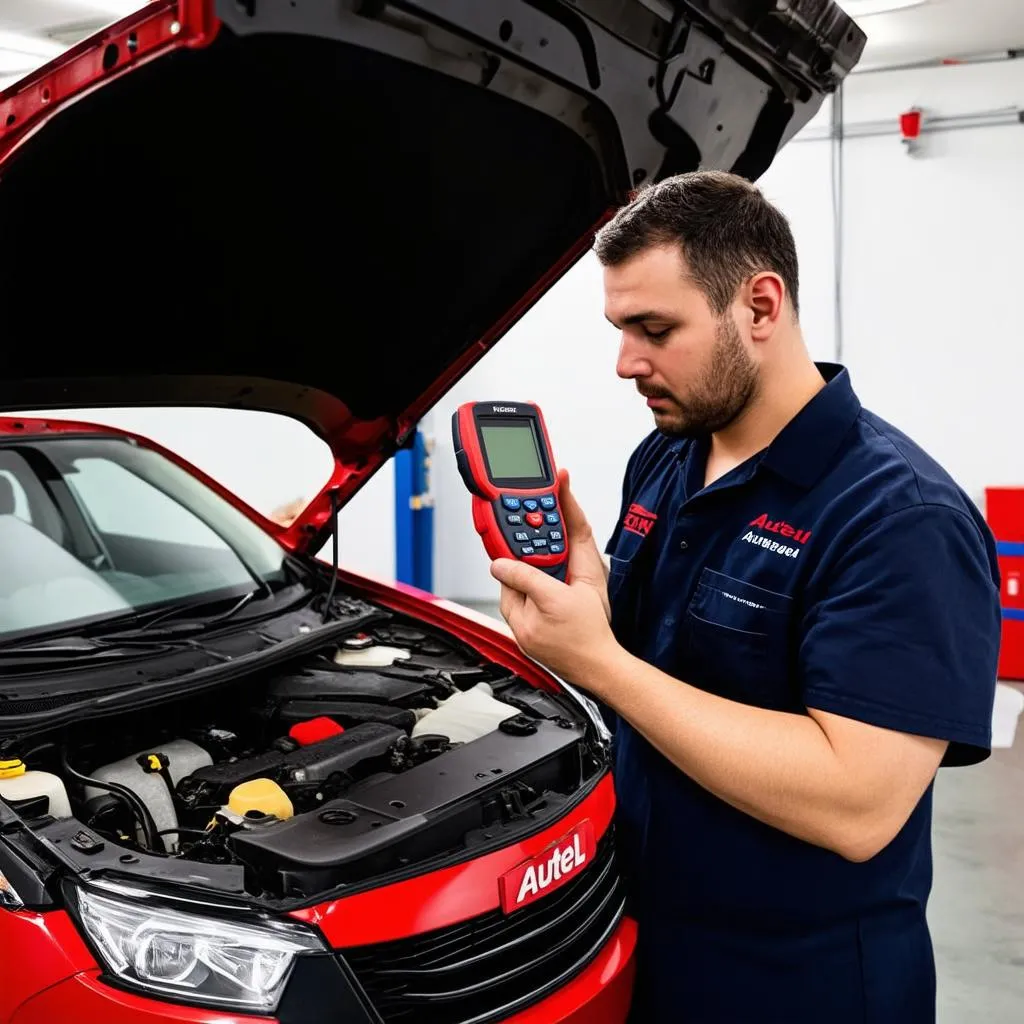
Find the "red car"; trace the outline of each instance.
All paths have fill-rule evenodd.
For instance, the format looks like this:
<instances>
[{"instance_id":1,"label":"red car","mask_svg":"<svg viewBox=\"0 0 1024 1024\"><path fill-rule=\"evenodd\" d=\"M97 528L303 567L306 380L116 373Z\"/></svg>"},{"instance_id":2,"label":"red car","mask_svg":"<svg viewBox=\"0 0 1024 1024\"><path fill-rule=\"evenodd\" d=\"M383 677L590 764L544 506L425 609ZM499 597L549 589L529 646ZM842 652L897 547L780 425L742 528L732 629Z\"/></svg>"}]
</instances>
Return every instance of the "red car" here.
<instances>
[{"instance_id":1,"label":"red car","mask_svg":"<svg viewBox=\"0 0 1024 1024\"><path fill-rule=\"evenodd\" d=\"M856 61L864 38L834 5L815 0L698 0L674 3L241 0L157 0L0 95L0 276L4 300L0 409L207 404L281 412L302 420L332 447L337 463L329 483L294 525L279 528L172 453L120 430L12 415L0 421L0 1015L3 1024L226 1024L240 1022L619 1024L628 1012L636 936L615 859L608 735L594 706L525 659L504 632L427 594L362 581L314 557L336 530L336 512L411 435L420 416L587 247L591 230L637 183L702 163L758 175Z\"/></svg>"}]
</instances>

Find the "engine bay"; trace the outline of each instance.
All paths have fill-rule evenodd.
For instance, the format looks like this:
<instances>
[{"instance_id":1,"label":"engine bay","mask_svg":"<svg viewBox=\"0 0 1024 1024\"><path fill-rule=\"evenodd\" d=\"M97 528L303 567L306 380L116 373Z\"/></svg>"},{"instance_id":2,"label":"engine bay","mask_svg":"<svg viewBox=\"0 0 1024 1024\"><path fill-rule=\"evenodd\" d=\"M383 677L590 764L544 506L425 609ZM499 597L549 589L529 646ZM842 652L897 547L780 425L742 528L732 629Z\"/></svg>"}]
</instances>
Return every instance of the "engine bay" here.
<instances>
[{"instance_id":1,"label":"engine bay","mask_svg":"<svg viewBox=\"0 0 1024 1024\"><path fill-rule=\"evenodd\" d=\"M86 872L112 872L191 884L274 903L296 901L441 862L486 845L500 845L562 813L604 772L606 752L591 722L575 701L563 693L541 691L442 631L390 614L316 653L209 692L87 724L81 723L7 749L4 758L18 757L23 785L0 794L34 833L52 843Z\"/></svg>"}]
</instances>

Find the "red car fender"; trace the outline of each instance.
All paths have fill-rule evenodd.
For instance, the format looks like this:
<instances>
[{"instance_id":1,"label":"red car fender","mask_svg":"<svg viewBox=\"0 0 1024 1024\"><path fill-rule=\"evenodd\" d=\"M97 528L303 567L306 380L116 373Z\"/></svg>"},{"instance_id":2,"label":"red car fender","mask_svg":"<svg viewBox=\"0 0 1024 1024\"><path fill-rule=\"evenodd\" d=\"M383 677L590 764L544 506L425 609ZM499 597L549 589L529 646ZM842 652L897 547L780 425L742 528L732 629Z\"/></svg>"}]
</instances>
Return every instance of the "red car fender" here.
<instances>
[{"instance_id":1,"label":"red car fender","mask_svg":"<svg viewBox=\"0 0 1024 1024\"><path fill-rule=\"evenodd\" d=\"M99 981L99 969L80 973L46 990L24 1004L8 1024L277 1024L276 1018L233 1013L229 1010L206 1009L173 1004L115 989Z\"/></svg>"},{"instance_id":2,"label":"red car fender","mask_svg":"<svg viewBox=\"0 0 1024 1024\"><path fill-rule=\"evenodd\" d=\"M0 910L0 956L5 966L0 971L0 1023L10 1021L19 1007L33 996L84 970L98 966L68 915L61 910L45 913ZM16 953L17 970L8 969Z\"/></svg>"}]
</instances>

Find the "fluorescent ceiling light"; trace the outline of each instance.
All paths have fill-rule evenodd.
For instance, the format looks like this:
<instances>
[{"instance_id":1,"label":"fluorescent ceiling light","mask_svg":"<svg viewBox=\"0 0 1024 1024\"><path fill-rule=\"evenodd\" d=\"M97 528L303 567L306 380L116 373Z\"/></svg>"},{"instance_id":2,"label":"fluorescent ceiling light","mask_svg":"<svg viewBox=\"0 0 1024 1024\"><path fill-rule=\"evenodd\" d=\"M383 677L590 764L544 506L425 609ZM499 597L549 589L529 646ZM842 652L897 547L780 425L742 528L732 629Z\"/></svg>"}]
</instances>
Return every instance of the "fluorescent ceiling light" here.
<instances>
[{"instance_id":1,"label":"fluorescent ceiling light","mask_svg":"<svg viewBox=\"0 0 1024 1024\"><path fill-rule=\"evenodd\" d=\"M859 18L902 10L924 5L930 0L838 0L839 5L852 17Z\"/></svg>"}]
</instances>

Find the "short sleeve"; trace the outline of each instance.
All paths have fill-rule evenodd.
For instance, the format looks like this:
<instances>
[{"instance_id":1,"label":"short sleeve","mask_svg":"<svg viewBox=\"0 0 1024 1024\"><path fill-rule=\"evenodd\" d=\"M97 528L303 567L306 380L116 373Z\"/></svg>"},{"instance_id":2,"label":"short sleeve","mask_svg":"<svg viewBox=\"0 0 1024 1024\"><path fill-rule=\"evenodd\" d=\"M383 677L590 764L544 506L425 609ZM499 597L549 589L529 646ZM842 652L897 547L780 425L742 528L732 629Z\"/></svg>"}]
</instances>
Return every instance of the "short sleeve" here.
<instances>
[{"instance_id":1,"label":"short sleeve","mask_svg":"<svg viewBox=\"0 0 1024 1024\"><path fill-rule=\"evenodd\" d=\"M894 730L951 741L943 764L973 764L988 757L1001 627L998 575L991 540L970 516L952 507L929 505L903 509L870 526L839 555L820 584L811 587L799 645L799 665L805 706Z\"/></svg>"},{"instance_id":2,"label":"short sleeve","mask_svg":"<svg viewBox=\"0 0 1024 1024\"><path fill-rule=\"evenodd\" d=\"M633 451L629 461L626 465L626 471L623 475L623 494L615 521L615 527L612 531L607 543L604 547L604 553L607 555L614 551L618 538L623 530L623 521L626 517L626 508L630 500L630 496L633 492L633 482L636 477L637 464L640 460L640 456L646 447L648 438L645 438Z\"/></svg>"},{"instance_id":3,"label":"short sleeve","mask_svg":"<svg viewBox=\"0 0 1024 1024\"><path fill-rule=\"evenodd\" d=\"M622 525L633 491L640 465L646 453L650 451L652 444L659 435L656 430L646 437L633 451L627 463L623 478L620 506L620 512L616 519L616 524L604 548L605 554L609 554L615 549L622 529Z\"/></svg>"}]
</instances>

